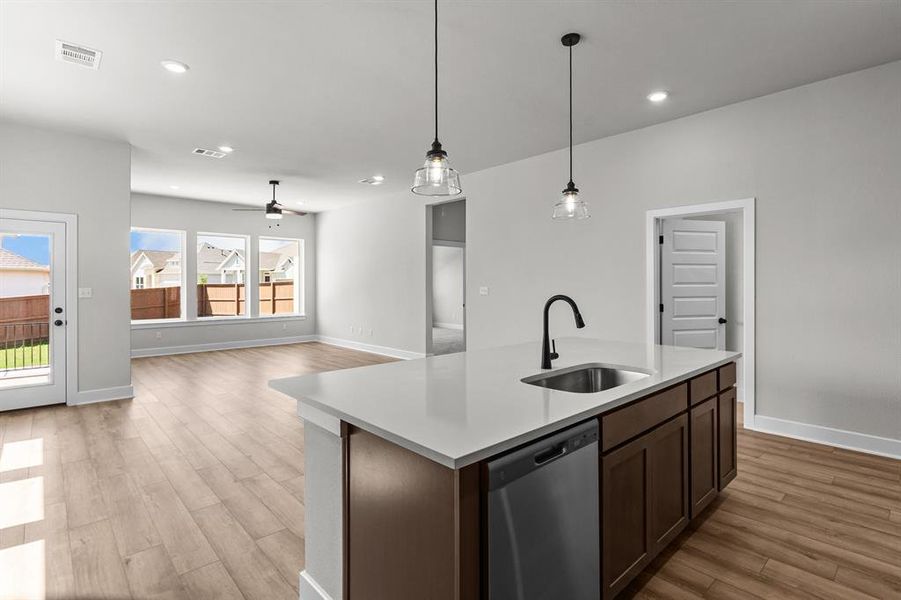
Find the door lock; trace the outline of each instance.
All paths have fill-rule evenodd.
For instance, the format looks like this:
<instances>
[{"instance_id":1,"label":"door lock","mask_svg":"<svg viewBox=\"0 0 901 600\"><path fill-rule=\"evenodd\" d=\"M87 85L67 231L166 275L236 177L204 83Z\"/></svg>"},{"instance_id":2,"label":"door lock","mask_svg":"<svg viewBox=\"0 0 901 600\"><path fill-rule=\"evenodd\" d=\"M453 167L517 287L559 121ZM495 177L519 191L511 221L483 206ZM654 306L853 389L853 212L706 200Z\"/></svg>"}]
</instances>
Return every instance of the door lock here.
<instances>
[{"instance_id":1,"label":"door lock","mask_svg":"<svg viewBox=\"0 0 901 600\"><path fill-rule=\"evenodd\" d=\"M57 307L53 310L56 314L60 314L63 312L63 308L61 307Z\"/></svg>"},{"instance_id":2,"label":"door lock","mask_svg":"<svg viewBox=\"0 0 901 600\"><path fill-rule=\"evenodd\" d=\"M58 319L54 321L54 325L57 326L61 326L65 323L63 322L65 321Z\"/></svg>"},{"instance_id":3,"label":"door lock","mask_svg":"<svg viewBox=\"0 0 901 600\"><path fill-rule=\"evenodd\" d=\"M721 324L726 324L728 319L721 317L718 319L718 323Z\"/></svg>"}]
</instances>

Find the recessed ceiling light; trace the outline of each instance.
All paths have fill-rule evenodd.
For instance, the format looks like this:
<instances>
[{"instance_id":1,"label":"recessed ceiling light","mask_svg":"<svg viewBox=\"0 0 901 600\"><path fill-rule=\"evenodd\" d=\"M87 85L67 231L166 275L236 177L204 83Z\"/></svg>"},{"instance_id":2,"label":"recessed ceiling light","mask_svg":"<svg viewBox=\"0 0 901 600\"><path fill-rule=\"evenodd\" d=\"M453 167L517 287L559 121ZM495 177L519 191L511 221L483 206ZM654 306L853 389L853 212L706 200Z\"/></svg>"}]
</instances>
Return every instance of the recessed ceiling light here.
<instances>
[{"instance_id":1,"label":"recessed ceiling light","mask_svg":"<svg viewBox=\"0 0 901 600\"><path fill-rule=\"evenodd\" d=\"M380 175L375 175L370 177L359 180L359 184L360 183L371 185L381 185L384 181L384 176Z\"/></svg>"},{"instance_id":2,"label":"recessed ceiling light","mask_svg":"<svg viewBox=\"0 0 901 600\"><path fill-rule=\"evenodd\" d=\"M667 91L659 90L661 91L655 91L647 95L647 99L652 102L658 103L663 101L667 99L669 95Z\"/></svg>"},{"instance_id":3,"label":"recessed ceiling light","mask_svg":"<svg viewBox=\"0 0 901 600\"><path fill-rule=\"evenodd\" d=\"M162 60L161 64L163 68L170 72L178 74L182 74L188 71L190 67L186 64L182 62L173 60Z\"/></svg>"},{"instance_id":4,"label":"recessed ceiling light","mask_svg":"<svg viewBox=\"0 0 901 600\"><path fill-rule=\"evenodd\" d=\"M230 146L226 145L223 145L218 147L219 150L226 153L232 153L234 150L234 148Z\"/></svg>"},{"instance_id":5,"label":"recessed ceiling light","mask_svg":"<svg viewBox=\"0 0 901 600\"><path fill-rule=\"evenodd\" d=\"M169 188L173 190L177 190L180 189L180 186L176 185L170 185Z\"/></svg>"}]
</instances>

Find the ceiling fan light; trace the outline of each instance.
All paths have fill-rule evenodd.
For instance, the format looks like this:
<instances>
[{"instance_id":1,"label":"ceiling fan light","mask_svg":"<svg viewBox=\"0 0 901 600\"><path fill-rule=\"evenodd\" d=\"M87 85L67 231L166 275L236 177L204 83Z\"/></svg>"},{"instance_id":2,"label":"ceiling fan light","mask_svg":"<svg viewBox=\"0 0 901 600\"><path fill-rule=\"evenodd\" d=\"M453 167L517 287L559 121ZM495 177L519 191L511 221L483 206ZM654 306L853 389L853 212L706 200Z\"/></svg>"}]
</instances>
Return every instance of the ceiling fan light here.
<instances>
[{"instance_id":1,"label":"ceiling fan light","mask_svg":"<svg viewBox=\"0 0 901 600\"><path fill-rule=\"evenodd\" d=\"M275 220L282 219L284 214L278 209L274 209L270 210L268 208L265 217L268 219Z\"/></svg>"}]
</instances>

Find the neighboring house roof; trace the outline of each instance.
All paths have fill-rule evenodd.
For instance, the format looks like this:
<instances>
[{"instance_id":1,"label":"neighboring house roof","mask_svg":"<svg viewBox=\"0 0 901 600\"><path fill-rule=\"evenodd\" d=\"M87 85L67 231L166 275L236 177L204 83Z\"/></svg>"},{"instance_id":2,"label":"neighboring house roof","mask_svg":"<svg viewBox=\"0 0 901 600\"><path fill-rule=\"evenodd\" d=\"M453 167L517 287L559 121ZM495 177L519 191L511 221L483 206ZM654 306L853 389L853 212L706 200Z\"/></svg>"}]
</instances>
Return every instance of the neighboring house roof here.
<instances>
[{"instance_id":1,"label":"neighboring house roof","mask_svg":"<svg viewBox=\"0 0 901 600\"><path fill-rule=\"evenodd\" d=\"M0 247L0 269L7 270L22 270L49 271L49 266L40 264L28 258L6 249Z\"/></svg>"},{"instance_id":2,"label":"neighboring house roof","mask_svg":"<svg viewBox=\"0 0 901 600\"><path fill-rule=\"evenodd\" d=\"M198 255L197 270L198 274L218 274L220 271L219 267L234 251L219 248L204 241L198 248Z\"/></svg>"},{"instance_id":3,"label":"neighboring house roof","mask_svg":"<svg viewBox=\"0 0 901 600\"><path fill-rule=\"evenodd\" d=\"M174 251L159 251L139 249L131 253L131 264L132 270L140 260L143 255L150 263L155 271L159 272L165 268L167 261L179 253Z\"/></svg>"}]
</instances>

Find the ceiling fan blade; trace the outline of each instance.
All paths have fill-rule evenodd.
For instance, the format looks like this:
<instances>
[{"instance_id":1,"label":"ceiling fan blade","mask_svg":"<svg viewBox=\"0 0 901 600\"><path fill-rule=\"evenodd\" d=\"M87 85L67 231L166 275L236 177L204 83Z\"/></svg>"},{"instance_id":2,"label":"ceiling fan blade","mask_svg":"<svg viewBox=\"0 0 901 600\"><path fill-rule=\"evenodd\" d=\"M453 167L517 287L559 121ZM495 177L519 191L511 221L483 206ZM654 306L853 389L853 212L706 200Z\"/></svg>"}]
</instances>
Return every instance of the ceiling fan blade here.
<instances>
[{"instance_id":1,"label":"ceiling fan blade","mask_svg":"<svg viewBox=\"0 0 901 600\"><path fill-rule=\"evenodd\" d=\"M304 216L308 214L307 212L297 211L289 209L282 209L282 213L285 214L295 215L300 216Z\"/></svg>"}]
</instances>

